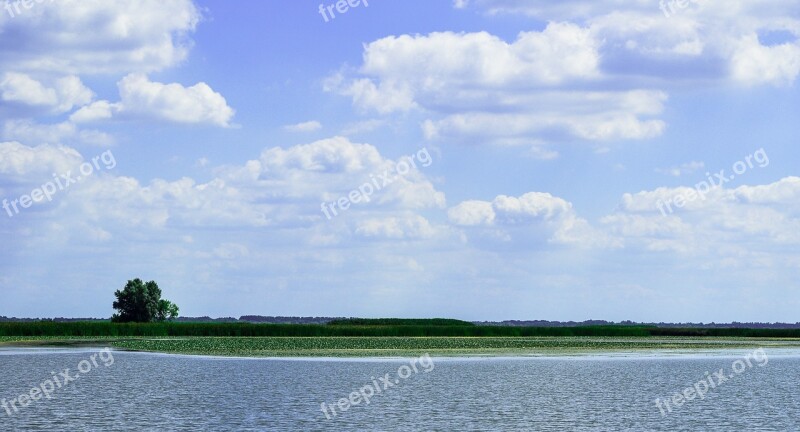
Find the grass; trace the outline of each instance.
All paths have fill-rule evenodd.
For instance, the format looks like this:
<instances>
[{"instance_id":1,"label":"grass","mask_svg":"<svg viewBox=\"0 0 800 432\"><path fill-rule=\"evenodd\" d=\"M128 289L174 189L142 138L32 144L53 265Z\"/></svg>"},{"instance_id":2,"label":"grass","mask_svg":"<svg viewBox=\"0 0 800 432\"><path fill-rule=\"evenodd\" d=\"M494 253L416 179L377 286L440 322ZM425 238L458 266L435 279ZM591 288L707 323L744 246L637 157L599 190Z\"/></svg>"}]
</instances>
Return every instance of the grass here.
<instances>
[{"instance_id":1,"label":"grass","mask_svg":"<svg viewBox=\"0 0 800 432\"><path fill-rule=\"evenodd\" d=\"M768 347L800 348L800 340L740 338L724 338L634 337L630 338L608 337L364 337L238 337L122 338L0 337L0 345L29 346L110 346L122 350L201 355L264 357L286 357L322 356L329 357L403 356L417 356L421 354L460 356L465 355L571 355L613 352L639 352L673 350L686 351Z\"/></svg>"}]
</instances>

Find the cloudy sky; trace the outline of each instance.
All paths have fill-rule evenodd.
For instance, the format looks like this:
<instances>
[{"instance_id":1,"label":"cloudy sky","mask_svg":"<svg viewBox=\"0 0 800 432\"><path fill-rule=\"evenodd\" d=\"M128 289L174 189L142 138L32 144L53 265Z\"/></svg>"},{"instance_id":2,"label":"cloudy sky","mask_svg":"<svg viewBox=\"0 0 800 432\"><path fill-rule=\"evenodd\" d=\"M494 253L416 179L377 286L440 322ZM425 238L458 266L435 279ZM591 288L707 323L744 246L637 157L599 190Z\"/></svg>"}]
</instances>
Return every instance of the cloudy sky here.
<instances>
[{"instance_id":1,"label":"cloudy sky","mask_svg":"<svg viewBox=\"0 0 800 432\"><path fill-rule=\"evenodd\" d=\"M317 1L59 0L20 4L0 2L0 251L0 316L110 316L113 292L132 278L153 279L187 316L266 315L444 317L478 320L506 319L684 321L800 321L800 142L800 4L795 0L662 1L654 0L435 0L350 2Z\"/></svg>"}]
</instances>

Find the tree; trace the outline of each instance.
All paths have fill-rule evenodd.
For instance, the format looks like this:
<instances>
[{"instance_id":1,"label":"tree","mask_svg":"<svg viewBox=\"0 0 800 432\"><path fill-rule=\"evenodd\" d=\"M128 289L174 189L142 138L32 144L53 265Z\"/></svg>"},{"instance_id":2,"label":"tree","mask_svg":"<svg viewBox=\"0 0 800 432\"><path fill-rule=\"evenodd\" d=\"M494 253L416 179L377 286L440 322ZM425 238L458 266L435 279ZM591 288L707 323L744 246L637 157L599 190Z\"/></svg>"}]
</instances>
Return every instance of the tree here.
<instances>
[{"instance_id":1,"label":"tree","mask_svg":"<svg viewBox=\"0 0 800 432\"><path fill-rule=\"evenodd\" d=\"M177 318L179 313L179 307L175 304L167 300L159 300L158 311L156 318L157 321L161 321L170 320Z\"/></svg>"},{"instance_id":2,"label":"tree","mask_svg":"<svg viewBox=\"0 0 800 432\"><path fill-rule=\"evenodd\" d=\"M155 281L144 282L137 278L128 281L123 290L117 290L114 294L117 300L113 302L113 308L118 311L112 317L112 322L160 322L177 318L179 311L178 306L167 300L161 298L162 292Z\"/></svg>"}]
</instances>

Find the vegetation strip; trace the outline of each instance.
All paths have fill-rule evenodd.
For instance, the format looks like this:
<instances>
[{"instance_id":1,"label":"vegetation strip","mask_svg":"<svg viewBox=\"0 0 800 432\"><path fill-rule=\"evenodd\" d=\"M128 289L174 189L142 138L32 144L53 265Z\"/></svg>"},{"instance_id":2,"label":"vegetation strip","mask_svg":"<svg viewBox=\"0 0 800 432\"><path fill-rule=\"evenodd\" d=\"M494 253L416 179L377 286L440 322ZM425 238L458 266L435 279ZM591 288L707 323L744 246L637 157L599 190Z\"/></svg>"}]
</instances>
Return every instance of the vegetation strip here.
<instances>
[{"instance_id":1,"label":"vegetation strip","mask_svg":"<svg viewBox=\"0 0 800 432\"><path fill-rule=\"evenodd\" d=\"M661 337L668 336L691 337L748 337L771 338L800 338L800 329L697 328L664 328L652 326L628 326L622 325L604 326L553 327L482 326L464 322L449 323L433 320L349 320L332 322L326 325L308 324L196 323L159 322L143 323L79 322L12 322L0 323L0 336L71 336L84 337L155 336L198 336L221 337L227 336L268 337L536 337L540 336L569 337L589 336L594 337Z\"/></svg>"},{"instance_id":2,"label":"vegetation strip","mask_svg":"<svg viewBox=\"0 0 800 432\"><path fill-rule=\"evenodd\" d=\"M800 348L800 340L748 338L609 337L349 337L191 337L169 338L137 337L98 338L11 337L0 337L0 346L84 347L89 346L110 346L122 350L183 354L227 356L278 357L301 357L305 356L326 357L380 357L417 355L421 352L429 352L433 355L443 356L482 355L492 356L503 355L565 355L594 354L608 352L688 352L700 350L739 349L760 347L771 348Z\"/></svg>"}]
</instances>

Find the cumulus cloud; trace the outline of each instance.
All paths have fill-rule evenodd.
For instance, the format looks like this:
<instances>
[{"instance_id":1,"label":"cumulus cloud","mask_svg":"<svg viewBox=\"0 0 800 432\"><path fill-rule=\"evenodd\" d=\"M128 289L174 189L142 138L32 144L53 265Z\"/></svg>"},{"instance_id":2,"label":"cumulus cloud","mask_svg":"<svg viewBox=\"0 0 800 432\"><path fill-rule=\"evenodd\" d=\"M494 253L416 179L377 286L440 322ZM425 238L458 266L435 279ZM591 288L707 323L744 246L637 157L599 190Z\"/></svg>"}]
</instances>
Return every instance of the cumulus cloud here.
<instances>
[{"instance_id":1,"label":"cumulus cloud","mask_svg":"<svg viewBox=\"0 0 800 432\"><path fill-rule=\"evenodd\" d=\"M695 1L666 17L656 4L648 1L580 0L547 3L507 0L454 1L455 9L476 8L492 14L520 14L549 22L542 30L524 31L510 42L486 32L465 33L437 32L424 35L390 36L365 44L362 63L354 70L345 69L327 78L325 89L351 98L357 110L385 115L415 111L426 117L420 125L427 139L472 144L523 145L533 148L530 154L552 154L553 150L544 148L563 141L590 142L651 139L662 135L668 126L660 117L670 90L714 83L745 85L789 85L800 75L800 20L793 17L792 2L734 1L721 7ZM788 37L779 44L769 44L758 36L767 31L783 31Z\"/></svg>"},{"instance_id":2,"label":"cumulus cloud","mask_svg":"<svg viewBox=\"0 0 800 432\"><path fill-rule=\"evenodd\" d=\"M652 138L661 134L665 128L664 122L653 117L661 113L666 96L664 92L642 89L628 89L609 91L589 91L586 87L605 79L600 67L602 42L586 27L570 23L551 22L541 31L523 32L511 43L488 33L434 33L427 35L387 37L365 45L363 63L353 77L341 72L329 78L325 88L351 97L356 108L383 114L415 110L441 115L423 121L422 128L426 138L468 143L487 143L503 145L526 145L535 150L531 152L551 158L555 152L542 148L542 143L577 140L593 141Z\"/></svg>"},{"instance_id":3,"label":"cumulus cloud","mask_svg":"<svg viewBox=\"0 0 800 432\"><path fill-rule=\"evenodd\" d=\"M772 252L782 244L795 244L800 242L800 207L797 203L800 196L800 177L787 177L770 184L753 186L746 185L733 188L716 187L703 196L686 202L682 207L671 205L671 212L663 213L659 208L666 200L674 201L677 196L688 196L694 188L663 188L624 195L621 204L616 212L603 218L602 222L612 234L619 236L625 242L627 247L658 251L668 251L697 255L712 252L722 257L733 256L740 258L751 257L755 254Z\"/></svg>"},{"instance_id":4,"label":"cumulus cloud","mask_svg":"<svg viewBox=\"0 0 800 432\"><path fill-rule=\"evenodd\" d=\"M0 100L6 103L13 103L31 107L43 108L49 112L57 114L69 111L74 107L86 105L93 99L94 93L84 85L77 76L68 76L56 79L50 87L24 73L6 72L0 79Z\"/></svg>"},{"instance_id":5,"label":"cumulus cloud","mask_svg":"<svg viewBox=\"0 0 800 432\"><path fill-rule=\"evenodd\" d=\"M758 38L757 34L750 34L741 38L738 42L731 60L732 78L747 85L771 84L780 85L787 85L793 83L800 72L800 41L772 46L762 45ZM800 29L798 29L797 37L800 37Z\"/></svg>"},{"instance_id":6,"label":"cumulus cloud","mask_svg":"<svg viewBox=\"0 0 800 432\"><path fill-rule=\"evenodd\" d=\"M178 83L165 84L151 81L145 74L130 74L119 81L118 86L121 100L116 103L105 101L98 101L82 108L71 115L70 119L75 122L89 122L103 120L118 116L155 119L184 124L209 124L222 127L229 127L235 112L227 103L222 95L214 91L205 83L201 82L190 87L185 87Z\"/></svg>"},{"instance_id":7,"label":"cumulus cloud","mask_svg":"<svg viewBox=\"0 0 800 432\"><path fill-rule=\"evenodd\" d=\"M608 72L641 74L643 70L668 82L691 80L699 78L729 81L745 85L785 85L794 82L800 72L800 20L796 15L796 4L790 0L730 0L722 7L712 2L699 1L685 2L685 6L670 2L610 0L571 0L560 2L530 2L511 0L474 0L470 5L493 14L525 14L537 19L552 20L566 20L586 25L594 37L605 42L602 50L605 60L602 68ZM772 47L758 36L768 31L782 31L790 35L787 41Z\"/></svg>"},{"instance_id":8,"label":"cumulus cloud","mask_svg":"<svg viewBox=\"0 0 800 432\"><path fill-rule=\"evenodd\" d=\"M570 80L588 79L597 76L598 55L595 43L584 29L570 24L551 23L543 32L523 32L512 44L488 33L460 33L444 32L427 35L387 37L365 45L364 62L358 72L371 78L359 78L351 81L335 76L328 84L328 89L352 96L354 103L358 108L375 110L384 113L411 109L419 105L434 107L451 103L450 98L460 90L469 90L460 98L467 102L469 98L491 99L494 88L551 86Z\"/></svg>"},{"instance_id":9,"label":"cumulus cloud","mask_svg":"<svg viewBox=\"0 0 800 432\"><path fill-rule=\"evenodd\" d=\"M461 203L449 209L448 214L450 221L457 225L466 226L491 225L494 223L495 213L491 202L475 200L469 200Z\"/></svg>"},{"instance_id":10,"label":"cumulus cloud","mask_svg":"<svg viewBox=\"0 0 800 432\"><path fill-rule=\"evenodd\" d=\"M63 173L80 163L83 157L77 150L66 146L45 144L34 146L27 146L18 142L0 142L0 174L17 178L29 178L33 180L39 180L43 175L49 178L52 172Z\"/></svg>"},{"instance_id":11,"label":"cumulus cloud","mask_svg":"<svg viewBox=\"0 0 800 432\"><path fill-rule=\"evenodd\" d=\"M83 107L70 115L70 121L77 123L81 123L97 121L111 119L114 113L119 111L119 104L113 104L108 101L102 100L90 104Z\"/></svg>"},{"instance_id":12,"label":"cumulus cloud","mask_svg":"<svg viewBox=\"0 0 800 432\"><path fill-rule=\"evenodd\" d=\"M156 0L123 0L111 2L102 0L60 0L37 4L12 18L5 13L0 16L0 32L3 36L3 43L0 47L0 69L27 72L47 72L63 74L151 72L175 65L186 58L191 45L186 36L195 29L201 18L200 12L190 0L163 2Z\"/></svg>"},{"instance_id":13,"label":"cumulus cloud","mask_svg":"<svg viewBox=\"0 0 800 432\"><path fill-rule=\"evenodd\" d=\"M355 143L344 137L335 137L284 149L277 147L266 149L258 160L248 162L244 169L240 168L226 174L235 178L256 177L266 185L279 186L284 192L293 196L313 196L320 200L315 203L315 212L319 212L320 201L333 202L365 183L371 183L377 179L383 187L371 197L370 204L362 207L386 206L397 208L439 208L444 206L445 197L422 172L420 165L401 176L393 176L397 162L382 156L376 147L369 144ZM384 186L380 176L390 176L391 183Z\"/></svg>"},{"instance_id":14,"label":"cumulus cloud","mask_svg":"<svg viewBox=\"0 0 800 432\"><path fill-rule=\"evenodd\" d=\"M752 265L756 258L759 265L781 265L792 260L791 255L784 256L785 246L800 244L800 177L787 177L765 185L745 185L733 188L715 187L703 196L688 201L680 207L673 205L672 212L662 213L659 205L680 195L685 197L694 189L685 187L669 188L665 187L623 195L619 205L614 212L600 218L596 227L579 216L568 201L545 193L533 192L517 197L500 195L491 201L472 200L462 202L448 209L448 219L453 225L461 228L472 242L482 247L496 248L503 245L519 250L532 249L548 244L595 248L623 253L671 253L673 257L702 257L710 265L717 264L725 266Z\"/></svg>"},{"instance_id":15,"label":"cumulus cloud","mask_svg":"<svg viewBox=\"0 0 800 432\"><path fill-rule=\"evenodd\" d=\"M121 229L140 226L154 229L217 226L235 227L242 229L257 227L291 228L307 227L324 219L319 203L343 196L366 181L371 181L370 175L393 167L395 162L382 156L375 147L368 144L353 143L344 138L333 138L285 148L274 147L265 149L260 157L237 166L217 167L213 179L201 183L187 176L173 181L156 179L144 184L134 178L108 175L73 188L57 211L70 212L77 220L100 223L99 227L115 235ZM393 238L400 229L405 237L421 238L430 236L432 228L423 218L415 217L414 210L424 208L440 208L444 206L444 197L418 169L413 169L400 180L373 194L373 201L367 205L350 208L347 219L330 225L345 234L351 232L365 238ZM0 174L22 178L31 173L37 175L34 181L40 181L41 173L63 172L83 160L76 150L60 145L44 145L31 147L15 142L0 144ZM403 219L380 216L383 212L405 212ZM353 221L357 222L355 229L349 226Z\"/></svg>"},{"instance_id":16,"label":"cumulus cloud","mask_svg":"<svg viewBox=\"0 0 800 432\"><path fill-rule=\"evenodd\" d=\"M486 240L516 245L517 248L539 248L546 244L558 244L582 247L612 247L616 244L609 238L589 225L585 219L578 217L571 204L565 200L543 192L530 192L518 197L500 195L490 202L477 200L464 201L448 210L448 218L454 224L466 228L469 235L482 242Z\"/></svg>"}]
</instances>

